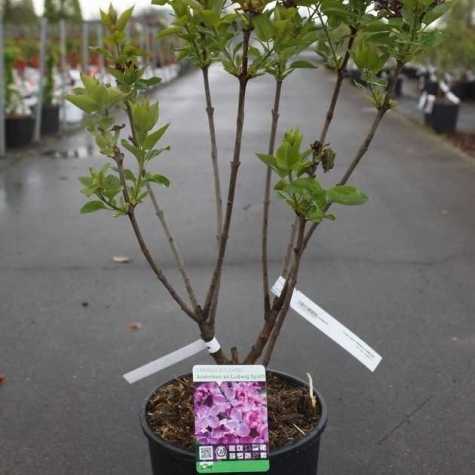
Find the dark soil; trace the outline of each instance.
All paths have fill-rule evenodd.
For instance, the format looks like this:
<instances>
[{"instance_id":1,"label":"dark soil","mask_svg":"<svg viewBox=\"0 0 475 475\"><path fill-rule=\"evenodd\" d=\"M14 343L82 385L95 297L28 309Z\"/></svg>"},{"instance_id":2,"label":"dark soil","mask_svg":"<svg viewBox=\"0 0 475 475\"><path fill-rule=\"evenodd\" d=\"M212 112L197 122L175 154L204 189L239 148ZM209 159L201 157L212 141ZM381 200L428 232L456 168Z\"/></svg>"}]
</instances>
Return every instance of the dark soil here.
<instances>
[{"instance_id":1,"label":"dark soil","mask_svg":"<svg viewBox=\"0 0 475 475\"><path fill-rule=\"evenodd\" d=\"M306 434L316 427L320 419L321 411L318 401L316 410L312 409L308 388L292 386L289 382L274 374L267 374L267 389L270 449L278 449L301 439ZM176 380L158 389L151 398L147 406L147 421L153 432L163 439L179 447L187 449L194 449L193 381L190 375Z\"/></svg>"},{"instance_id":2,"label":"dark soil","mask_svg":"<svg viewBox=\"0 0 475 475\"><path fill-rule=\"evenodd\" d=\"M475 157L475 133L468 133L456 132L448 136L449 140L455 145L469 154Z\"/></svg>"}]
</instances>

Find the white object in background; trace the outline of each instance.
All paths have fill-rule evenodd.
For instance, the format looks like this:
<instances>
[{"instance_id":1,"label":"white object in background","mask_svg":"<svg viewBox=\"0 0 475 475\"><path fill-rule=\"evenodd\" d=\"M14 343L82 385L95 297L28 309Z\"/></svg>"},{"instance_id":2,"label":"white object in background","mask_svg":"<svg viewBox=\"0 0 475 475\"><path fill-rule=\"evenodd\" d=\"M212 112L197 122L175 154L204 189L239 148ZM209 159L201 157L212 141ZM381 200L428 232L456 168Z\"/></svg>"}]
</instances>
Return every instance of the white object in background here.
<instances>
[{"instance_id":1,"label":"white object in background","mask_svg":"<svg viewBox=\"0 0 475 475\"><path fill-rule=\"evenodd\" d=\"M427 95L426 101L424 107L424 113L429 114L431 114L433 110L436 98L436 96L434 95Z\"/></svg>"},{"instance_id":2,"label":"white object in background","mask_svg":"<svg viewBox=\"0 0 475 475\"><path fill-rule=\"evenodd\" d=\"M290 306L306 320L347 351L371 371L375 370L383 358L357 336L333 317L299 291L294 289L291 301ZM285 284L285 279L280 276L272 288L272 292L279 297Z\"/></svg>"},{"instance_id":3,"label":"white object in background","mask_svg":"<svg viewBox=\"0 0 475 475\"><path fill-rule=\"evenodd\" d=\"M446 93L446 98L451 102L457 105L461 103L460 98L451 92L450 91Z\"/></svg>"},{"instance_id":4,"label":"white object in background","mask_svg":"<svg viewBox=\"0 0 475 475\"><path fill-rule=\"evenodd\" d=\"M68 101L66 101L64 109L64 111L62 111L63 116L63 120L67 123L71 124L78 123L82 120L84 114L83 111Z\"/></svg>"},{"instance_id":5,"label":"white object in background","mask_svg":"<svg viewBox=\"0 0 475 475\"><path fill-rule=\"evenodd\" d=\"M424 109L427 99L428 95L427 92L424 91L421 95L419 99L418 106L419 109L422 110Z\"/></svg>"}]
</instances>

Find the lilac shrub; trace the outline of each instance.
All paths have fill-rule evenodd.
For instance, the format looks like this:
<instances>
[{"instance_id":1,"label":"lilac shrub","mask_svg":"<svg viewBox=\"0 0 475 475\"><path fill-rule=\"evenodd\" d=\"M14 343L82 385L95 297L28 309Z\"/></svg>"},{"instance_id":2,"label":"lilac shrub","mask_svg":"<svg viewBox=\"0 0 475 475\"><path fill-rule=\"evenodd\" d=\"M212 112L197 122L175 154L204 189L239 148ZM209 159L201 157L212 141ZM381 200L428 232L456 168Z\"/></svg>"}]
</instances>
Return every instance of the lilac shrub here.
<instances>
[{"instance_id":1,"label":"lilac shrub","mask_svg":"<svg viewBox=\"0 0 475 475\"><path fill-rule=\"evenodd\" d=\"M264 382L226 382L220 383L212 382L196 383L194 395L195 429L195 436L198 444L235 444L268 443L267 402Z\"/></svg>"}]
</instances>

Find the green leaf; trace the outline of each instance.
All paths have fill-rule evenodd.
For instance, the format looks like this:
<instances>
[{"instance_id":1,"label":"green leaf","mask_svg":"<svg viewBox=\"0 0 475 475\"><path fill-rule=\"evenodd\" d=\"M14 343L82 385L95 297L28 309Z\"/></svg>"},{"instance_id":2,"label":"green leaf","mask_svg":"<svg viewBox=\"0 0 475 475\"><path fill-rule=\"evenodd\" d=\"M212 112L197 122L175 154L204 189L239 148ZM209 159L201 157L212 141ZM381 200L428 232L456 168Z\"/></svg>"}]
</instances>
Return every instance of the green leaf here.
<instances>
[{"instance_id":1,"label":"green leaf","mask_svg":"<svg viewBox=\"0 0 475 475\"><path fill-rule=\"evenodd\" d=\"M124 169L124 176L126 180L130 181L135 182L136 178L133 172L129 169Z\"/></svg>"},{"instance_id":2,"label":"green leaf","mask_svg":"<svg viewBox=\"0 0 475 475\"><path fill-rule=\"evenodd\" d=\"M146 138L144 142L144 147L147 149L152 149L156 144L162 137L168 128L170 124L166 124L166 125L162 127L156 131L149 134Z\"/></svg>"},{"instance_id":3,"label":"green leaf","mask_svg":"<svg viewBox=\"0 0 475 475\"><path fill-rule=\"evenodd\" d=\"M169 179L162 175L158 174L147 174L146 177L146 181L156 183L166 187L170 187L170 183Z\"/></svg>"},{"instance_id":4,"label":"green leaf","mask_svg":"<svg viewBox=\"0 0 475 475\"><path fill-rule=\"evenodd\" d=\"M157 39L159 39L176 34L177 34L181 33L182 29L180 27L174 26L170 26L158 32Z\"/></svg>"},{"instance_id":5,"label":"green leaf","mask_svg":"<svg viewBox=\"0 0 475 475\"><path fill-rule=\"evenodd\" d=\"M275 166L275 159L272 155L257 153L258 158L262 161L268 166L271 167Z\"/></svg>"},{"instance_id":6,"label":"green leaf","mask_svg":"<svg viewBox=\"0 0 475 475\"><path fill-rule=\"evenodd\" d=\"M212 10L203 10L200 12L200 16L205 24L210 27L215 27L219 24L220 17L219 13L216 12Z\"/></svg>"},{"instance_id":7,"label":"green leaf","mask_svg":"<svg viewBox=\"0 0 475 475\"><path fill-rule=\"evenodd\" d=\"M432 9L424 16L423 21L426 25L428 25L432 23L438 19L446 13L450 7L450 3L440 3L440 4L436 6Z\"/></svg>"},{"instance_id":8,"label":"green leaf","mask_svg":"<svg viewBox=\"0 0 475 475\"><path fill-rule=\"evenodd\" d=\"M338 204L347 205L360 205L365 203L368 199L367 195L354 186L344 185L337 185L328 190L328 197L330 201Z\"/></svg>"},{"instance_id":9,"label":"green leaf","mask_svg":"<svg viewBox=\"0 0 475 475\"><path fill-rule=\"evenodd\" d=\"M91 213L102 209L107 209L107 208L103 202L97 200L95 201L90 201L83 205L81 209L80 208L80 213L83 214Z\"/></svg>"},{"instance_id":10,"label":"green leaf","mask_svg":"<svg viewBox=\"0 0 475 475\"><path fill-rule=\"evenodd\" d=\"M303 69L315 69L319 67L309 61L303 60L297 60L290 64L290 68L293 68L298 69L296 68Z\"/></svg>"},{"instance_id":11,"label":"green leaf","mask_svg":"<svg viewBox=\"0 0 475 475\"><path fill-rule=\"evenodd\" d=\"M82 185L86 187L89 187L92 183L92 178L88 176L82 176L84 177L79 177L79 180Z\"/></svg>"},{"instance_id":12,"label":"green leaf","mask_svg":"<svg viewBox=\"0 0 475 475\"><path fill-rule=\"evenodd\" d=\"M93 99L86 95L69 95L65 98L74 105L82 110L87 113L94 113L97 109L97 105Z\"/></svg>"},{"instance_id":13,"label":"green leaf","mask_svg":"<svg viewBox=\"0 0 475 475\"><path fill-rule=\"evenodd\" d=\"M137 80L136 85L142 88L153 87L157 86L158 85L162 82L162 79L158 77L152 77L154 78L145 79L141 79Z\"/></svg>"},{"instance_id":14,"label":"green leaf","mask_svg":"<svg viewBox=\"0 0 475 475\"><path fill-rule=\"evenodd\" d=\"M268 41L272 38L273 30L273 26L268 14L264 13L254 16L253 23L257 37L262 41Z\"/></svg>"},{"instance_id":15,"label":"green leaf","mask_svg":"<svg viewBox=\"0 0 475 475\"><path fill-rule=\"evenodd\" d=\"M117 22L117 27L119 30L123 30L125 28L133 13L134 7L132 6L121 14Z\"/></svg>"},{"instance_id":16,"label":"green leaf","mask_svg":"<svg viewBox=\"0 0 475 475\"><path fill-rule=\"evenodd\" d=\"M140 149L135 146L127 140L126 139L122 139L121 142L122 146L125 148L133 155L137 158L141 158L141 153Z\"/></svg>"}]
</instances>

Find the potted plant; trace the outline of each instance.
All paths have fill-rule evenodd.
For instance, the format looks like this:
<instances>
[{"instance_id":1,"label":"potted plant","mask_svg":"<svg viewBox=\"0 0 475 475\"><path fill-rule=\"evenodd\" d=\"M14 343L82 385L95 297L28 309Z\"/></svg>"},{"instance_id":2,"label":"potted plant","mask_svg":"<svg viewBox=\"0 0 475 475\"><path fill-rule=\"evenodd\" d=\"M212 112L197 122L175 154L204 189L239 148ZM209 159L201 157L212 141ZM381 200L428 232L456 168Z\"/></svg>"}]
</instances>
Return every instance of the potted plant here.
<instances>
[{"instance_id":1,"label":"potted plant","mask_svg":"<svg viewBox=\"0 0 475 475\"><path fill-rule=\"evenodd\" d=\"M81 181L87 201L81 209L82 213L105 211L128 220L139 246L155 277L166 289L186 317L195 325L215 364L254 364L261 361L267 368L289 311L304 252L320 223L336 219L329 209L343 205L361 205L368 199L357 187L348 184L353 172L365 155L380 123L392 104L391 99L396 80L404 65L435 39L429 25L448 8L445 4L414 0L405 0L403 10L395 8L396 2L343 1L267 3L253 0L242 0L230 10L224 0L207 0L192 3L181 0L158 0L159 5L167 4L174 10L175 22L161 35L176 34L183 42L179 56L193 62L201 71L209 132L212 179L216 209L216 260L206 293L202 298L197 294L155 188L172 186L168 178L151 169L151 164L170 148L161 144L169 124L159 125L159 105L142 93L155 81L143 79L143 71L139 66L139 52L128 40L124 30L132 14L132 8L119 15L111 6L108 12L101 12L101 19L108 33L102 53L117 86L105 84L92 77L83 76L83 87L76 89L68 99L87 114L86 126L95 139L100 152L108 161L99 169L91 168ZM239 348L223 349L217 340L216 323L222 273L230 234L241 160L247 91L254 78L264 74L272 76L275 88L269 137L262 137L262 149L255 152L263 164L262 259L263 314L262 325L251 348L244 352ZM317 470L319 441L326 424L325 402L312 386L278 372L269 371L269 420L272 436L271 443L270 474L314 475ZM154 474L190 475L195 472L194 439L218 427L223 434L239 430L250 440L256 435L254 426L243 419L227 425L218 418L193 431L192 384L189 374L160 386L146 399L141 415L143 429L148 439ZM299 53L311 46L336 70L336 81L322 128L316 137L304 138L298 128L287 130L279 140L277 134L282 90L292 79L292 73L298 68L314 68L314 63L298 58ZM323 186L320 175L334 170L335 153L327 138L350 57L359 67L367 84L375 110L372 124L345 171L332 187ZM212 91L208 73L212 63L220 63L228 73L236 78L238 104L234 142L226 198L222 197ZM272 191L287 204L294 218L282 271L282 287L272 296L267 255L269 214ZM185 295L172 284L143 236L137 210L145 200L151 200L184 284ZM124 126L111 112L117 106L126 113L130 134L123 134ZM385 80L376 78L384 66L391 59L395 65L393 75ZM301 5L307 6L308 16L302 13ZM379 15L370 13L376 6Z\"/></svg>"},{"instance_id":2,"label":"potted plant","mask_svg":"<svg viewBox=\"0 0 475 475\"><path fill-rule=\"evenodd\" d=\"M50 135L58 133L60 128L59 110L60 110L59 104L55 100L55 91L54 70L56 63L56 54L51 50L48 55L46 60L45 77L45 82L43 92L43 103L42 107L41 130L42 135Z\"/></svg>"},{"instance_id":3,"label":"potted plant","mask_svg":"<svg viewBox=\"0 0 475 475\"><path fill-rule=\"evenodd\" d=\"M7 148L12 148L24 146L30 143L33 139L34 125L34 119L32 116L30 108L26 105L15 81L14 66L16 60L19 56L19 52L18 48L11 46L7 46L4 53L5 77L4 85L5 89L5 139Z\"/></svg>"}]
</instances>

